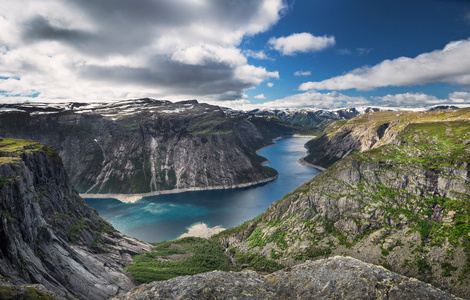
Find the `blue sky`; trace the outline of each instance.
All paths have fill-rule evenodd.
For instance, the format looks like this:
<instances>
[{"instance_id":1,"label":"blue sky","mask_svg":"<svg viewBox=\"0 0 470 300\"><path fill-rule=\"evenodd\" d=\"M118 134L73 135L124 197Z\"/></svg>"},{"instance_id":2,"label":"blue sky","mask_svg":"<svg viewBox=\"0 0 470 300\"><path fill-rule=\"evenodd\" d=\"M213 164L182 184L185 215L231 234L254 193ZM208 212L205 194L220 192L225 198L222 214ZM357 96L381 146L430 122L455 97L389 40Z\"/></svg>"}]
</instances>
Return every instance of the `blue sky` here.
<instances>
[{"instance_id":1,"label":"blue sky","mask_svg":"<svg viewBox=\"0 0 470 300\"><path fill-rule=\"evenodd\" d=\"M105 101L144 97L174 100L193 99L236 108L293 108L297 107L334 108L357 106L404 106L409 107L443 104L470 104L470 2L461 0L353 0L286 0L92 0L66 0L32 1L3 0L0 15L0 102L44 101L55 102L78 101Z\"/></svg>"}]
</instances>

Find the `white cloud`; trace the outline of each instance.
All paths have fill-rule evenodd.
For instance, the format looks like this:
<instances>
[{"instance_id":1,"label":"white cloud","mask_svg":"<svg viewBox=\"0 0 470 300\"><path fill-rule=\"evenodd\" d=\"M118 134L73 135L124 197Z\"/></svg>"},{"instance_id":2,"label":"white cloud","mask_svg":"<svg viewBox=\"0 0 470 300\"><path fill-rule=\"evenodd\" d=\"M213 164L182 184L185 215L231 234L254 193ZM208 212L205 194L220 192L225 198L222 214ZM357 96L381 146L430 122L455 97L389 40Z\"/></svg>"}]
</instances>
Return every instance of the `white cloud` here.
<instances>
[{"instance_id":1,"label":"white cloud","mask_svg":"<svg viewBox=\"0 0 470 300\"><path fill-rule=\"evenodd\" d=\"M261 60L269 60L272 59L268 57L264 51L256 51L250 50L247 50L243 51L243 53L246 57L250 57Z\"/></svg>"},{"instance_id":2,"label":"white cloud","mask_svg":"<svg viewBox=\"0 0 470 300\"><path fill-rule=\"evenodd\" d=\"M264 94L260 94L253 97L256 99L260 99L262 100L266 99L265 95Z\"/></svg>"},{"instance_id":3,"label":"white cloud","mask_svg":"<svg viewBox=\"0 0 470 300\"><path fill-rule=\"evenodd\" d=\"M0 90L5 90L10 95L23 95L32 90L40 92L38 100L44 101L54 99L62 101L72 100L76 101L99 100L144 96L169 99L186 97L209 101L243 99L244 91L270 78L279 78L279 73L248 64L245 54L238 48L242 38L265 31L278 22L286 6L282 0L240 1L235 5L232 1L195 0L173 1L142 0L137 2L130 0L113 1L109 0L92 1L58 0L39 1L31 0L3 0L0 15L0 76L17 77L21 79L13 84L0 79ZM262 59L265 52L252 53Z\"/></svg>"},{"instance_id":4,"label":"white cloud","mask_svg":"<svg viewBox=\"0 0 470 300\"><path fill-rule=\"evenodd\" d=\"M275 85L271 82L268 82L267 84L268 88L269 86L270 88L274 86Z\"/></svg>"},{"instance_id":5,"label":"white cloud","mask_svg":"<svg viewBox=\"0 0 470 300\"><path fill-rule=\"evenodd\" d=\"M371 48L357 48L356 51L360 56L369 54L373 49Z\"/></svg>"},{"instance_id":6,"label":"white cloud","mask_svg":"<svg viewBox=\"0 0 470 300\"><path fill-rule=\"evenodd\" d=\"M377 97L373 97L373 102L380 106L397 107L408 107L423 106L439 104L445 102L445 100L439 99L433 95L429 95L422 93L404 93L402 94L395 94L393 95L389 94L385 96Z\"/></svg>"},{"instance_id":7,"label":"white cloud","mask_svg":"<svg viewBox=\"0 0 470 300\"><path fill-rule=\"evenodd\" d=\"M266 102L259 104L253 104L241 103L237 105L234 105L235 108L247 110L258 108L262 108L271 109L276 108L280 109L287 108L320 108L327 109L367 105L371 102L363 97L352 97L336 92L325 93L325 94L312 91L293 95L284 98Z\"/></svg>"},{"instance_id":8,"label":"white cloud","mask_svg":"<svg viewBox=\"0 0 470 300\"><path fill-rule=\"evenodd\" d=\"M287 37L283 37L277 38L272 37L268 42L274 49L280 51L284 55L293 55L298 52L306 53L309 52L317 52L323 50L327 48L335 45L335 38L332 36L324 36L318 37L306 32L300 33L293 34Z\"/></svg>"},{"instance_id":9,"label":"white cloud","mask_svg":"<svg viewBox=\"0 0 470 300\"><path fill-rule=\"evenodd\" d=\"M256 108L267 109L285 109L304 108L327 109L334 109L352 107L366 107L371 106L397 108L395 107L408 108L412 108L439 105L455 105L465 107L470 106L470 93L464 92L456 92L449 94L448 98L441 99L434 96L421 93L413 93L393 94L377 97L356 97L348 96L338 92L334 91L327 93L322 93L314 91L308 91L306 92L288 96L284 98L266 102L259 104L253 104L246 102L234 102L230 106L238 109L251 110Z\"/></svg>"},{"instance_id":10,"label":"white cloud","mask_svg":"<svg viewBox=\"0 0 470 300\"><path fill-rule=\"evenodd\" d=\"M299 89L304 91L313 89L318 90L336 90L355 89L365 91L380 87L395 86L408 86L424 84L435 82L443 82L470 86L470 39L453 42L447 44L444 49L422 54L414 58L402 57L392 60L386 60L372 67L366 66L352 71L346 74L318 82L307 82L300 85Z\"/></svg>"},{"instance_id":11,"label":"white cloud","mask_svg":"<svg viewBox=\"0 0 470 300\"><path fill-rule=\"evenodd\" d=\"M304 71L300 70L298 71L297 71L293 74L296 76L307 76L311 75L311 72L309 71Z\"/></svg>"},{"instance_id":12,"label":"white cloud","mask_svg":"<svg viewBox=\"0 0 470 300\"><path fill-rule=\"evenodd\" d=\"M456 92L449 94L449 100L453 103L465 103L470 104L470 93L466 92Z\"/></svg>"}]
</instances>

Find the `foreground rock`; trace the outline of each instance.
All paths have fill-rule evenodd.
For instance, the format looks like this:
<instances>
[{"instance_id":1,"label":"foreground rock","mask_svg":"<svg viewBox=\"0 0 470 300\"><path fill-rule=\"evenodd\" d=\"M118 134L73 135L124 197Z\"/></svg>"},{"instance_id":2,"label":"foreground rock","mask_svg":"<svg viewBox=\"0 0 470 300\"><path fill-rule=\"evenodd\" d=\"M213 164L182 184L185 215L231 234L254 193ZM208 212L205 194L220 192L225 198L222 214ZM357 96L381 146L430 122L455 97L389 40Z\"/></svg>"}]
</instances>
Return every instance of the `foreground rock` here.
<instances>
[{"instance_id":1,"label":"foreground rock","mask_svg":"<svg viewBox=\"0 0 470 300\"><path fill-rule=\"evenodd\" d=\"M61 297L88 299L106 299L128 290L135 286L133 279L122 269L132 261L131 255L151 250L150 245L124 236L116 231L93 210L89 208L73 188L62 165L61 159L53 149L35 142L0 138L0 275L13 285L32 284L39 284Z\"/></svg>"},{"instance_id":2,"label":"foreground rock","mask_svg":"<svg viewBox=\"0 0 470 300\"><path fill-rule=\"evenodd\" d=\"M313 262L308 262L264 276L258 274L254 272L224 272L218 271L190 276L179 277L166 281L153 283L139 286L127 293L114 298L115 300L162 299L391 299L401 300L414 299L458 299L453 296L422 282L396 274L380 267L347 257L335 257Z\"/></svg>"}]
</instances>

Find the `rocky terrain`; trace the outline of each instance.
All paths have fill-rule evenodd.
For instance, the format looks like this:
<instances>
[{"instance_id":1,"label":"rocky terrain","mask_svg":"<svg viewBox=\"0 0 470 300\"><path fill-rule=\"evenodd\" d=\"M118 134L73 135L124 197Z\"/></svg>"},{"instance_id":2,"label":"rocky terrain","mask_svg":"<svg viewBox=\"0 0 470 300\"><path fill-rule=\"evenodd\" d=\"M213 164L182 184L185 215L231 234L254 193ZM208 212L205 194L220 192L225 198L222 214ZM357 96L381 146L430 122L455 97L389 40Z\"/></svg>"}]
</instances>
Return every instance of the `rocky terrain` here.
<instances>
[{"instance_id":1,"label":"rocky terrain","mask_svg":"<svg viewBox=\"0 0 470 300\"><path fill-rule=\"evenodd\" d=\"M333 255L347 255L371 263L381 265L388 269L403 275L415 277L467 299L470 291L470 109L423 112L379 112L363 115L349 121L332 124L324 135L312 143L319 145L313 153L322 157L316 164L331 165L328 169L269 207L266 212L249 222L221 233L214 238L224 245L242 253L252 253L266 257L286 266L291 266L308 259L317 259Z\"/></svg>"},{"instance_id":2,"label":"rocky terrain","mask_svg":"<svg viewBox=\"0 0 470 300\"><path fill-rule=\"evenodd\" d=\"M74 189L69 180L59 156L53 149L38 143L29 141L0 138L0 296L25 295L23 299L28 299L27 294L43 294L42 290L46 289L61 297L87 299L106 299L128 290L135 286L134 280L123 268L133 261L132 255L153 249L150 245L124 236L113 229L111 225L99 217L94 210L90 209ZM37 284L32 286L17 286L25 284Z\"/></svg>"},{"instance_id":3,"label":"rocky terrain","mask_svg":"<svg viewBox=\"0 0 470 300\"><path fill-rule=\"evenodd\" d=\"M362 152L379 147L392 142L395 138L408 124L428 122L450 121L463 119L468 121L469 108L459 109L452 109L452 107L438 107L446 110L431 108L428 112L394 111L379 111L372 113L363 114L351 120L341 120L331 124L325 130L321 136L307 143L306 147L310 153L305 159L307 162L324 167L328 167L354 151L358 151Z\"/></svg>"},{"instance_id":4,"label":"rocky terrain","mask_svg":"<svg viewBox=\"0 0 470 300\"><path fill-rule=\"evenodd\" d=\"M268 275L248 271L237 273L216 271L137 286L125 268L133 263L132 255L139 254L139 269L145 278L146 261L154 256L153 247L124 236L117 232L81 199L70 183L60 157L53 149L36 142L3 138L0 142L0 297L24 297L98 299L129 299L186 298L243 299L333 298L434 299L455 299L451 295L403 275L419 278L453 294L468 298L470 266L470 134L469 109L420 113L381 112L362 116L343 123L332 124L321 139L341 145L339 135L347 142L361 132L377 140L370 142L365 137L348 149L347 155L312 180L269 207L265 213L251 221L218 234L206 245L219 256L212 256L196 246L197 254L182 250L183 246L175 242L160 245L158 260L166 264L164 253L183 253L185 260L201 257L226 269L259 267L264 270L277 270L282 265L288 267ZM321 259L333 255L350 256L361 260L344 257L301 263L307 260ZM222 250L213 245L214 241L224 246L231 259L224 259ZM253 116L244 120L253 125L262 121ZM197 261L200 270L212 267ZM380 265L400 275L367 263ZM264 121L280 124L277 118Z\"/></svg>"},{"instance_id":5,"label":"rocky terrain","mask_svg":"<svg viewBox=\"0 0 470 300\"><path fill-rule=\"evenodd\" d=\"M206 104L200 104L194 100L175 103L148 99L124 101L109 104L88 104L72 103L65 105L28 104L4 105L0 108L0 136L4 137L29 139L41 142L56 149L61 157L73 184L79 192L93 194L122 193L148 193L166 190L180 190L196 188L228 188L273 180L277 175L276 170L260 165L265 159L256 155L256 150L270 143L273 135L277 136L297 133L302 126L293 126L285 122L273 131L265 135L249 120L252 116ZM254 118L260 123L280 123L261 118Z\"/></svg>"},{"instance_id":6,"label":"rocky terrain","mask_svg":"<svg viewBox=\"0 0 470 300\"><path fill-rule=\"evenodd\" d=\"M347 120L355 117L362 113L354 108L346 108L344 109L333 110L311 109L291 109L281 110L277 109L273 110L262 110L258 109L250 111L248 113L261 116L277 116L282 120L294 124L316 126L325 123L329 123L333 121L340 120ZM370 112L371 108L365 108L366 112Z\"/></svg>"},{"instance_id":7,"label":"rocky terrain","mask_svg":"<svg viewBox=\"0 0 470 300\"><path fill-rule=\"evenodd\" d=\"M162 299L391 299L401 300L412 299L458 299L453 296L424 283L397 274L380 267L362 262L348 257L335 257L313 262L308 262L264 276L252 271L244 272L228 272L216 271L190 276L178 277L170 280L141 285L127 293L114 298L115 300Z\"/></svg>"}]
</instances>

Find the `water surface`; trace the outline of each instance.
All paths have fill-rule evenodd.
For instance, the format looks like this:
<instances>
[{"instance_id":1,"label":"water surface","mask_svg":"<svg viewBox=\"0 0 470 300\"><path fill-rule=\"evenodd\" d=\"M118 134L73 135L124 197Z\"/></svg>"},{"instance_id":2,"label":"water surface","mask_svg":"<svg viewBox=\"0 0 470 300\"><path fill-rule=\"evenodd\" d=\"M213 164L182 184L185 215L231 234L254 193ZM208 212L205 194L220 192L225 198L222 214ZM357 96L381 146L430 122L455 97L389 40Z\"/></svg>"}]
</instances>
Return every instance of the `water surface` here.
<instances>
[{"instance_id":1,"label":"water surface","mask_svg":"<svg viewBox=\"0 0 470 300\"><path fill-rule=\"evenodd\" d=\"M123 203L115 199L85 199L87 203L98 211L101 216L112 224L116 229L129 236L150 242L174 239L187 232L189 227L198 223L204 223L210 227L221 226L225 228L234 227L263 213L271 203L280 199L286 194L294 190L302 184L316 176L321 171L317 169L299 164L298 159L306 155L304 145L310 138L296 138L279 139L275 146L269 147L258 152L262 156L267 158L272 162L266 165L275 168L279 173L279 178L271 182L251 187L225 190L197 191L146 197L134 203Z\"/></svg>"}]
</instances>

